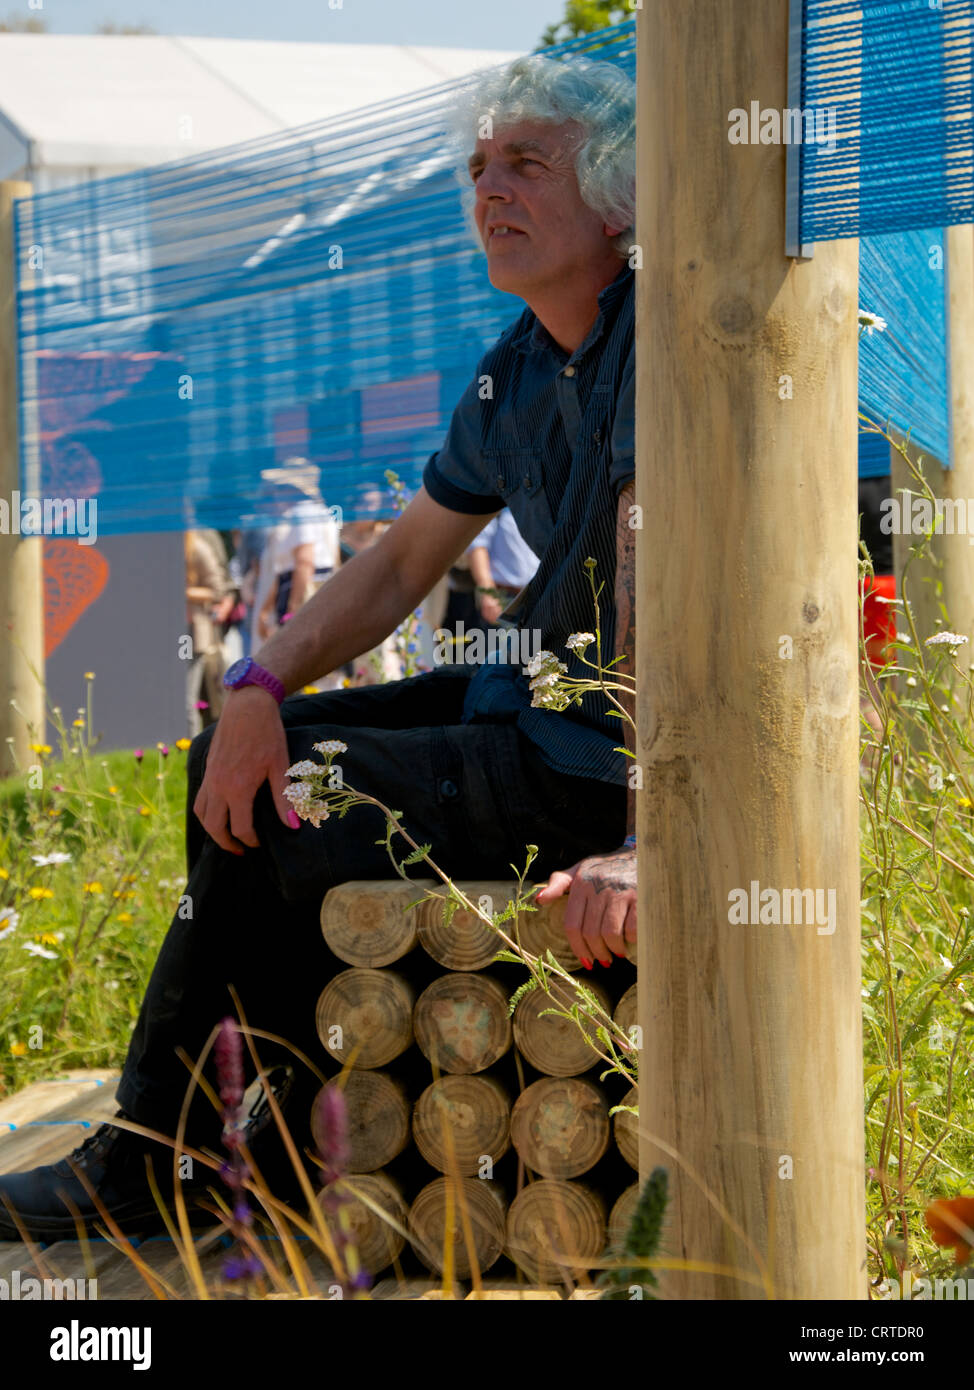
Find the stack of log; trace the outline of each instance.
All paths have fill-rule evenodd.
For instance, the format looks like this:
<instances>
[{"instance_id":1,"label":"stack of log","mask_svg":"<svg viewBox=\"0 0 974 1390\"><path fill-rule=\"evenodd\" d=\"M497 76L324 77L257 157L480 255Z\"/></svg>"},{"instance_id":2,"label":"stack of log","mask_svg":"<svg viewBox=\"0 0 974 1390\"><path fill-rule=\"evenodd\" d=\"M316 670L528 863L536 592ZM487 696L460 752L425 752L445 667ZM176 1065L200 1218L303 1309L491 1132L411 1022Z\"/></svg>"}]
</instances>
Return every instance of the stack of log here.
<instances>
[{"instance_id":1,"label":"stack of log","mask_svg":"<svg viewBox=\"0 0 974 1390\"><path fill-rule=\"evenodd\" d=\"M363 1267L376 1276L393 1264L398 1273L410 1273L410 1255L433 1273L467 1280L474 1269L516 1276L512 1263L535 1284L575 1285L591 1265L617 1248L635 1207L638 1154L634 1117L624 1111L610 1118L611 1106L635 1102L622 1077L599 1078L606 1067L573 1021L546 1014L555 1001L539 988L522 995L511 1017L508 1000L527 977L526 967L494 962L501 941L475 914L459 910L445 926L442 899L420 901L431 881L349 882L329 891L322 906L322 929L339 968L322 991L317 1008L318 1034L347 1098L350 1146L348 1189L356 1194L347 1209ZM521 915L516 929L523 947L537 955L549 949L568 972L583 973L564 936L564 901ZM628 1033L636 1017L635 964L617 958L609 968L596 967L582 978ZM469 900L501 910L518 892L514 882L459 883ZM395 1225L380 1219L375 1208L386 1210Z\"/></svg>"}]
</instances>

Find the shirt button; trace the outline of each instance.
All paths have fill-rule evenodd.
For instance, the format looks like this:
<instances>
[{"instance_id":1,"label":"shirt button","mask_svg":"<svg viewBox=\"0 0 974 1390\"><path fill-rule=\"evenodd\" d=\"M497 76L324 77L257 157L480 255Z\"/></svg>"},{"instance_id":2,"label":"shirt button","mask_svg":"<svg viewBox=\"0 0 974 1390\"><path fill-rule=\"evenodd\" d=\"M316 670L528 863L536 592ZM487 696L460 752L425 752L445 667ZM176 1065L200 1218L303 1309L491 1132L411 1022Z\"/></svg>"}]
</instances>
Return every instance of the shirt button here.
<instances>
[{"instance_id":1,"label":"shirt button","mask_svg":"<svg viewBox=\"0 0 974 1390\"><path fill-rule=\"evenodd\" d=\"M505 477L498 475L495 481L495 486L498 492L503 492L505 485Z\"/></svg>"},{"instance_id":2,"label":"shirt button","mask_svg":"<svg viewBox=\"0 0 974 1390\"><path fill-rule=\"evenodd\" d=\"M445 779L440 782L439 789L442 796L450 799L455 798L458 794L458 789L456 783L449 779Z\"/></svg>"},{"instance_id":3,"label":"shirt button","mask_svg":"<svg viewBox=\"0 0 974 1390\"><path fill-rule=\"evenodd\" d=\"M564 375L568 377L573 377L575 374L575 367L571 365L567 365L564 370Z\"/></svg>"}]
</instances>

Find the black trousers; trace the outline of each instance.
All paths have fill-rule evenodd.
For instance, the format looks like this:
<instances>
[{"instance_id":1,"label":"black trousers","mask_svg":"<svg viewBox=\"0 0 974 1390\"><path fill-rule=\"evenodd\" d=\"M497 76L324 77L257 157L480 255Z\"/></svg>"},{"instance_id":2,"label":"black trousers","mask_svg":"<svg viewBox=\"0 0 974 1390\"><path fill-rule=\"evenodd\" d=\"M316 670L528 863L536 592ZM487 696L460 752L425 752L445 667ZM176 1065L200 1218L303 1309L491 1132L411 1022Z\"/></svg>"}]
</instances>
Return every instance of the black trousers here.
<instances>
[{"instance_id":1,"label":"black trousers","mask_svg":"<svg viewBox=\"0 0 974 1390\"><path fill-rule=\"evenodd\" d=\"M176 1048L198 1058L215 1023L235 1013L228 985L238 993L249 1024L286 1038L321 1065L327 1060L315 1029L315 1004L330 976L348 967L330 953L319 928L322 897L329 888L352 879L390 879L396 876L384 845L376 844L386 827L378 808L362 805L315 828L307 823L293 831L279 821L266 783L256 797L254 823L261 846L237 857L216 846L191 811L205 768L212 728L197 736L188 755L187 888L157 958L134 1031L118 1091L118 1103L139 1122L173 1134L190 1075ZM349 748L337 758L345 783L403 812L402 824L419 843L431 842L431 856L452 878L510 879L512 863L523 867L527 843L541 849L530 873L535 881L592 853L619 848L626 834L626 788L551 771L513 723L460 723L471 668L443 667L399 682L289 698L281 708L292 760L317 757L313 743L340 738ZM192 1111L200 1143L211 1109L200 1102ZM429 866L420 863L408 870L413 877L430 878ZM283 1060L261 1042L261 1062ZM392 837L400 860L409 849L401 837Z\"/></svg>"}]
</instances>

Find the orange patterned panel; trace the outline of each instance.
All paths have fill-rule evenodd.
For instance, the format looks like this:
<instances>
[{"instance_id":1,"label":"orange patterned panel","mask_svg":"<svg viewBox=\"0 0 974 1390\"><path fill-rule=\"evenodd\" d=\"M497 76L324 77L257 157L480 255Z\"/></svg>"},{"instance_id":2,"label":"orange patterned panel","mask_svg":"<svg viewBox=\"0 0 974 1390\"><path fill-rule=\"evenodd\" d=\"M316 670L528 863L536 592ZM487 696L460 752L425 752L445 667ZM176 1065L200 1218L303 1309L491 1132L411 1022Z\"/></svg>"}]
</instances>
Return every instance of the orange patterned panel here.
<instances>
[{"instance_id":1,"label":"orange patterned panel","mask_svg":"<svg viewBox=\"0 0 974 1390\"><path fill-rule=\"evenodd\" d=\"M91 546L82 545L75 539L44 537L43 542L43 562L45 626L45 655L50 656L87 608L97 600L108 583L110 567L104 555Z\"/></svg>"}]
</instances>

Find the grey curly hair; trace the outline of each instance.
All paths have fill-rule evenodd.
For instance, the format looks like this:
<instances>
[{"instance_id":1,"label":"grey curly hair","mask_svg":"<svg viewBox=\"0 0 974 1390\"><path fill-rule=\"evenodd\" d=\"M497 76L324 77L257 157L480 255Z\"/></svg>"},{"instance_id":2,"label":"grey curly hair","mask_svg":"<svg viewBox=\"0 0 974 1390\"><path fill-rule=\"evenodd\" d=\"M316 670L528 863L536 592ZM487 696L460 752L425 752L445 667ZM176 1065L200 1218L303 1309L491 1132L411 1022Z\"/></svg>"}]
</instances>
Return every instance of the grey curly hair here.
<instances>
[{"instance_id":1,"label":"grey curly hair","mask_svg":"<svg viewBox=\"0 0 974 1390\"><path fill-rule=\"evenodd\" d=\"M575 121L583 134L574 152L575 169L582 201L610 224L624 228L612 244L622 259L629 255L635 215L635 154L636 98L634 81L612 64L583 58L561 61L533 53L506 66L478 73L462 87L450 113L450 131L463 165L456 168L467 220L481 246L473 218L475 196L466 163L471 150L471 139L489 117L492 129L528 120L560 124Z\"/></svg>"}]
</instances>

